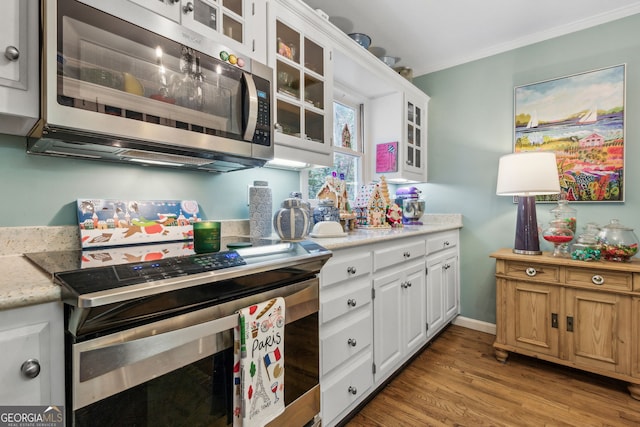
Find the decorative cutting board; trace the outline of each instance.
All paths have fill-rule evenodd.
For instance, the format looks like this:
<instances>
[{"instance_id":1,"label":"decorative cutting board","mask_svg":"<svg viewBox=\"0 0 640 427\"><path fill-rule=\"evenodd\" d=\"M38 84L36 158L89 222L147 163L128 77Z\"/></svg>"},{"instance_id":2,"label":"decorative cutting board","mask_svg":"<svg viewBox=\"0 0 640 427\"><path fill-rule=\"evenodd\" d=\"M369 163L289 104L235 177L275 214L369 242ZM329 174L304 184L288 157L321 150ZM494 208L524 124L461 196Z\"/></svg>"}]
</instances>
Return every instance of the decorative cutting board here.
<instances>
[{"instance_id":1,"label":"decorative cutting board","mask_svg":"<svg viewBox=\"0 0 640 427\"><path fill-rule=\"evenodd\" d=\"M91 248L146 244L153 243L188 240L193 238L193 223L201 220L198 216L199 210L197 202L192 200L168 200L144 201L97 199L77 199L77 212L81 238L82 248Z\"/></svg>"}]
</instances>

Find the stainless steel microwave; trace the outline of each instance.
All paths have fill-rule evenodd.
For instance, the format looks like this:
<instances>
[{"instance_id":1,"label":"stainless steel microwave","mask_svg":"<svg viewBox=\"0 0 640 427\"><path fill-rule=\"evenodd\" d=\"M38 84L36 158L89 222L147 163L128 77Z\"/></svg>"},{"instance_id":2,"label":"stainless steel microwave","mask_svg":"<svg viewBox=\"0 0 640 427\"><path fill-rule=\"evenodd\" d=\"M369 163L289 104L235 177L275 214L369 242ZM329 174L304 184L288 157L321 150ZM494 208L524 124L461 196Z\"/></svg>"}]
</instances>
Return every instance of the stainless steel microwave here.
<instances>
[{"instance_id":1,"label":"stainless steel microwave","mask_svg":"<svg viewBox=\"0 0 640 427\"><path fill-rule=\"evenodd\" d=\"M43 0L42 98L40 119L29 135L26 151L32 153L198 169L215 172L224 172L261 166L273 157L273 124L272 69L249 58L177 22L129 0ZM211 0L196 0L182 13L196 13L205 19L213 19L205 10L193 9L210 7Z\"/></svg>"}]
</instances>

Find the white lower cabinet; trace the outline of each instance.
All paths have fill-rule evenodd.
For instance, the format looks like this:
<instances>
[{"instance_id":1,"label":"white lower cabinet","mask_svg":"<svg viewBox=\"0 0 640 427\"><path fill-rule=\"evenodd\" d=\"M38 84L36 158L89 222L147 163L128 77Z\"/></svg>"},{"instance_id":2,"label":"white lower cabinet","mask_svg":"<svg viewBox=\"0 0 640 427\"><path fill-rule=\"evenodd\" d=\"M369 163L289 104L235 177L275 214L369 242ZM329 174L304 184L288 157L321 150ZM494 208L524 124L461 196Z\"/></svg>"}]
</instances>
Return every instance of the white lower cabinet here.
<instances>
[{"instance_id":1,"label":"white lower cabinet","mask_svg":"<svg viewBox=\"0 0 640 427\"><path fill-rule=\"evenodd\" d=\"M373 357L372 343L373 329L371 294L371 252L365 247L333 251L333 256L322 269L320 277L320 354L321 413L323 426L332 426L338 422L369 393L373 383L372 361Z\"/></svg>"},{"instance_id":2,"label":"white lower cabinet","mask_svg":"<svg viewBox=\"0 0 640 427\"><path fill-rule=\"evenodd\" d=\"M384 380L426 342L425 280L426 276L424 255L425 251L425 242L423 241L403 244L391 249L411 256L402 256L413 261L404 261L393 267L387 268L375 273L373 281L374 297L374 348L375 378L376 382ZM374 259L388 259L389 257L378 257ZM415 250L410 250L411 246L415 246ZM390 249L386 248L381 252L386 252Z\"/></svg>"},{"instance_id":3,"label":"white lower cabinet","mask_svg":"<svg viewBox=\"0 0 640 427\"><path fill-rule=\"evenodd\" d=\"M457 230L430 235L427 241L427 257L426 266L427 270L426 285L428 338L433 337L458 315L459 311L459 269L458 265L459 253L459 232Z\"/></svg>"},{"instance_id":4,"label":"white lower cabinet","mask_svg":"<svg viewBox=\"0 0 640 427\"><path fill-rule=\"evenodd\" d=\"M5 405L64 405L64 341L62 304L57 302L42 304L0 311L0 347L3 353L0 369L0 404Z\"/></svg>"},{"instance_id":5,"label":"white lower cabinet","mask_svg":"<svg viewBox=\"0 0 640 427\"><path fill-rule=\"evenodd\" d=\"M320 273L320 376L322 425L332 427L339 423L423 347L431 337L458 314L458 230L401 238L344 249L337 249Z\"/></svg>"}]
</instances>

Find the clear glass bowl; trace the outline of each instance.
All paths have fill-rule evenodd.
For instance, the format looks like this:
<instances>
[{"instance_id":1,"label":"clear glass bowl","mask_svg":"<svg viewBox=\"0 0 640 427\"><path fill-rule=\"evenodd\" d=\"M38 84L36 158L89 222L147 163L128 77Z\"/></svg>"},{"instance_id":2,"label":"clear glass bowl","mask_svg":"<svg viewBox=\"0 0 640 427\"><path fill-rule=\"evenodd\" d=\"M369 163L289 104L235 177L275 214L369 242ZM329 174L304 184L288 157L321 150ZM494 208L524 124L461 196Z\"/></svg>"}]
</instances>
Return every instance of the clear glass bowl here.
<instances>
[{"instance_id":1,"label":"clear glass bowl","mask_svg":"<svg viewBox=\"0 0 640 427\"><path fill-rule=\"evenodd\" d=\"M629 262L634 255L638 252L638 239L632 229L623 225L616 219L612 219L608 225L604 226L598 235L598 241L601 246L602 255L605 260L621 262Z\"/></svg>"}]
</instances>

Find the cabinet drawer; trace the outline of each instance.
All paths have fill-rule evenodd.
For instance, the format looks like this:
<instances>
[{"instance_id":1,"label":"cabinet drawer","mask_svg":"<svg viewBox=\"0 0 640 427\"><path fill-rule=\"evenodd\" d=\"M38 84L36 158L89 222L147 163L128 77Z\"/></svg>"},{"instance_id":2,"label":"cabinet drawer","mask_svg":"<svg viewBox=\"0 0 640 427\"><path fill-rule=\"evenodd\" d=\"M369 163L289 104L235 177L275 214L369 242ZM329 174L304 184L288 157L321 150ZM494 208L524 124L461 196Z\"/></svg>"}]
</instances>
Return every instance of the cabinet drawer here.
<instances>
[{"instance_id":1,"label":"cabinet drawer","mask_svg":"<svg viewBox=\"0 0 640 427\"><path fill-rule=\"evenodd\" d=\"M632 273L615 272L607 270L599 270L576 268L566 268L566 278L565 282L570 285L574 285L585 286L591 288L595 288L615 290L632 291L633 279Z\"/></svg>"},{"instance_id":2,"label":"cabinet drawer","mask_svg":"<svg viewBox=\"0 0 640 427\"><path fill-rule=\"evenodd\" d=\"M326 323L345 314L355 311L365 306L371 302L371 281L367 278L353 280L343 286L337 286L336 292L323 292L321 296L320 308L321 322ZM326 299L322 298L327 294L330 294Z\"/></svg>"},{"instance_id":3,"label":"cabinet drawer","mask_svg":"<svg viewBox=\"0 0 640 427\"><path fill-rule=\"evenodd\" d=\"M345 280L363 276L371 272L371 256L369 251L362 253L348 253L345 255L339 252L334 253L334 255L321 270L320 279L322 287L330 286Z\"/></svg>"},{"instance_id":4,"label":"cabinet drawer","mask_svg":"<svg viewBox=\"0 0 640 427\"><path fill-rule=\"evenodd\" d=\"M455 247L458 245L459 236L457 231L455 232L448 232L438 233L431 235L427 237L426 247L427 255L435 253L439 251Z\"/></svg>"},{"instance_id":5,"label":"cabinet drawer","mask_svg":"<svg viewBox=\"0 0 640 427\"><path fill-rule=\"evenodd\" d=\"M415 240L405 243L374 251L374 272L384 268L400 264L407 261L418 259L426 254L425 240Z\"/></svg>"},{"instance_id":6,"label":"cabinet drawer","mask_svg":"<svg viewBox=\"0 0 640 427\"><path fill-rule=\"evenodd\" d=\"M506 261L496 263L496 273L505 275L517 279L542 281L560 283L560 267L552 265L532 263L521 262Z\"/></svg>"},{"instance_id":7,"label":"cabinet drawer","mask_svg":"<svg viewBox=\"0 0 640 427\"><path fill-rule=\"evenodd\" d=\"M341 375L336 382L329 384L321 383L321 403L323 424L329 424L353 403L360 398L366 395L369 389L373 385L372 362L371 352L366 357L351 367L345 375Z\"/></svg>"},{"instance_id":8,"label":"cabinet drawer","mask_svg":"<svg viewBox=\"0 0 640 427\"><path fill-rule=\"evenodd\" d=\"M371 344L372 338L372 323L371 312L369 309L365 316L348 322L340 329L321 339L322 374L325 375L333 369Z\"/></svg>"}]
</instances>

